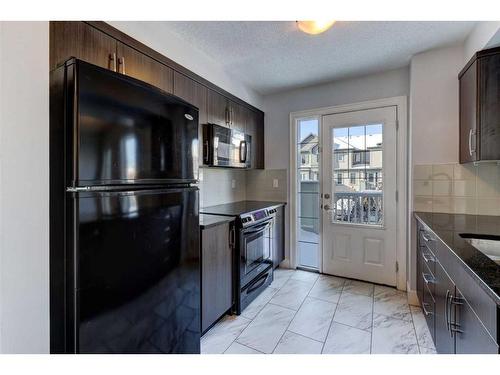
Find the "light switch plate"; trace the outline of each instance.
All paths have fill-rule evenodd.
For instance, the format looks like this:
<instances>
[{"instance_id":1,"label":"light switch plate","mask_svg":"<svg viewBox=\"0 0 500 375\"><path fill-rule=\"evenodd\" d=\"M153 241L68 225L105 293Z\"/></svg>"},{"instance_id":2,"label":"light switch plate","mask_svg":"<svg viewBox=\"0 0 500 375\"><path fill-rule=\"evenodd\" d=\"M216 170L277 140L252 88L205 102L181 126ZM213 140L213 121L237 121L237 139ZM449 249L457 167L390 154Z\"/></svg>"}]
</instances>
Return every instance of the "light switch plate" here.
<instances>
[{"instance_id":1,"label":"light switch plate","mask_svg":"<svg viewBox=\"0 0 500 375\"><path fill-rule=\"evenodd\" d=\"M279 186L279 180L277 179L273 179L273 188L278 188Z\"/></svg>"},{"instance_id":2,"label":"light switch plate","mask_svg":"<svg viewBox=\"0 0 500 375\"><path fill-rule=\"evenodd\" d=\"M232 189L235 189L236 187L236 180L234 179L232 179L231 184Z\"/></svg>"}]
</instances>

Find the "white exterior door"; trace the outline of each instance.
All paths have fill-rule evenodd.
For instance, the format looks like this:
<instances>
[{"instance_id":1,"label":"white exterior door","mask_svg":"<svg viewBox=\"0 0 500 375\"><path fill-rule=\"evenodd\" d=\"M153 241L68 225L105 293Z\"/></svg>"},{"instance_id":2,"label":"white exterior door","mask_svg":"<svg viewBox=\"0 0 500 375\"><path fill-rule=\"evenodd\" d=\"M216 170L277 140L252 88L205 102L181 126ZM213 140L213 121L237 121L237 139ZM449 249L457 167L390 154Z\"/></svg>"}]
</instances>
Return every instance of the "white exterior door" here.
<instances>
[{"instance_id":1,"label":"white exterior door","mask_svg":"<svg viewBox=\"0 0 500 375\"><path fill-rule=\"evenodd\" d=\"M396 195L397 179L396 171L397 143L397 131L396 126L397 114L395 106L326 115L322 117L322 172L322 191L323 195L322 204L322 246L323 250L322 269L324 273L395 286L397 281L396 258L397 243L396 230L397 199Z\"/></svg>"}]
</instances>

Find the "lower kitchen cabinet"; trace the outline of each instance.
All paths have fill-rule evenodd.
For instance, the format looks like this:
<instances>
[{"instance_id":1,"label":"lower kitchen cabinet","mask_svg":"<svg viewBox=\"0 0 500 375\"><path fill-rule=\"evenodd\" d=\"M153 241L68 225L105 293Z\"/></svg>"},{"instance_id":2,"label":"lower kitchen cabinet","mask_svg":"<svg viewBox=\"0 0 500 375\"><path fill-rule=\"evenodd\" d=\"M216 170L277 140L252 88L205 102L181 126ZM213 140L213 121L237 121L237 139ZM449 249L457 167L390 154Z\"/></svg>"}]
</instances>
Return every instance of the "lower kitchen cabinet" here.
<instances>
[{"instance_id":1,"label":"lower kitchen cabinet","mask_svg":"<svg viewBox=\"0 0 500 375\"><path fill-rule=\"evenodd\" d=\"M454 297L455 290L455 286L453 282L440 264L436 264L435 293L435 299L436 303L435 312L435 330L434 337L436 349L439 353L452 354L455 352L455 342L451 328L451 322L454 317L452 313L452 309L450 303L450 298Z\"/></svg>"},{"instance_id":2,"label":"lower kitchen cabinet","mask_svg":"<svg viewBox=\"0 0 500 375\"><path fill-rule=\"evenodd\" d=\"M499 353L499 347L494 336L498 331L498 321L490 319L491 311L497 311L496 303L485 295L480 286L474 284L461 273L456 270L462 266L449 260L453 256L445 244L421 222L417 220L417 294L426 317L427 324L433 338L437 352L444 354L476 354ZM464 288L468 293L463 293ZM471 306L475 306L476 310Z\"/></svg>"},{"instance_id":3,"label":"lower kitchen cabinet","mask_svg":"<svg viewBox=\"0 0 500 375\"><path fill-rule=\"evenodd\" d=\"M232 223L225 222L216 225L201 229L201 251L202 275L201 279L202 297L202 332L204 332L233 306L233 270L232 263L233 249L231 236L234 236Z\"/></svg>"},{"instance_id":4,"label":"lower kitchen cabinet","mask_svg":"<svg viewBox=\"0 0 500 375\"><path fill-rule=\"evenodd\" d=\"M455 307L455 317L453 326L451 329L456 338L455 343L455 352L458 354L499 354L499 347L493 339L488 333L476 315L467 301L457 288L456 296L453 300L451 305Z\"/></svg>"},{"instance_id":5,"label":"lower kitchen cabinet","mask_svg":"<svg viewBox=\"0 0 500 375\"><path fill-rule=\"evenodd\" d=\"M272 254L273 262L273 267L275 268L279 266L281 262L285 259L285 246L284 242L285 238L284 233L284 206L276 207L276 212L273 220L271 237L272 241L272 246L273 256Z\"/></svg>"}]
</instances>

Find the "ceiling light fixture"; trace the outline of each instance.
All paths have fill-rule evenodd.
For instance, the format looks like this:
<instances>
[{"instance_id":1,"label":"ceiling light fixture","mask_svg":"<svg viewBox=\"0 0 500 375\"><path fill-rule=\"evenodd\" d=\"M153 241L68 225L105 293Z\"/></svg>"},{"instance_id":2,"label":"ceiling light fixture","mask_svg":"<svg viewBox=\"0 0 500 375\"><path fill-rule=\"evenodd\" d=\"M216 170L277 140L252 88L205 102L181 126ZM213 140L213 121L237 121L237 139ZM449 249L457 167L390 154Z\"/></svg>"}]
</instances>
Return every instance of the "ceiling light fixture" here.
<instances>
[{"instance_id":1,"label":"ceiling light fixture","mask_svg":"<svg viewBox=\"0 0 500 375\"><path fill-rule=\"evenodd\" d=\"M296 21L298 28L302 31L308 34L314 35L322 33L331 28L336 21L328 20L330 21L323 20L321 21Z\"/></svg>"}]
</instances>

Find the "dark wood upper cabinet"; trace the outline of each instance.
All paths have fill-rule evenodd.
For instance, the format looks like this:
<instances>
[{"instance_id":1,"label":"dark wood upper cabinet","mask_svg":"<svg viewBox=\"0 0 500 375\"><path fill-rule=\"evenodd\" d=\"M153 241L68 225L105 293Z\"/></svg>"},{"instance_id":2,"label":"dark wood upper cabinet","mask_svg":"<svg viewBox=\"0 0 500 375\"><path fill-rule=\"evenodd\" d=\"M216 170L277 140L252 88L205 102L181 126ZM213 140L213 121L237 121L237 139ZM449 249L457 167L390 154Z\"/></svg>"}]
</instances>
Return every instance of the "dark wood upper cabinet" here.
<instances>
[{"instance_id":1,"label":"dark wood upper cabinet","mask_svg":"<svg viewBox=\"0 0 500 375\"><path fill-rule=\"evenodd\" d=\"M58 22L50 22L50 69L56 68L57 66L71 57L74 57L105 68L114 70L116 60L113 60L116 54L116 49L117 41L113 38L91 26L83 22L69 22L62 21Z\"/></svg>"},{"instance_id":2,"label":"dark wood upper cabinet","mask_svg":"<svg viewBox=\"0 0 500 375\"><path fill-rule=\"evenodd\" d=\"M208 115L207 96L208 89L204 86L191 79L180 73L174 71L174 84L173 93L177 96L198 107L199 111L199 123L203 124L207 123L208 119Z\"/></svg>"},{"instance_id":3,"label":"dark wood upper cabinet","mask_svg":"<svg viewBox=\"0 0 500 375\"><path fill-rule=\"evenodd\" d=\"M212 124L223 126L229 126L229 107L228 109L229 100L217 92L213 90L208 90L208 122Z\"/></svg>"},{"instance_id":4,"label":"dark wood upper cabinet","mask_svg":"<svg viewBox=\"0 0 500 375\"><path fill-rule=\"evenodd\" d=\"M264 168L264 113L219 87L183 67L106 23L97 21L50 21L50 70L54 69L60 64L72 57L127 75L148 83L165 91L176 95L199 108L199 124L209 123L232 128L248 133L252 136L252 168ZM202 135L200 130L200 154L201 156Z\"/></svg>"},{"instance_id":5,"label":"dark wood upper cabinet","mask_svg":"<svg viewBox=\"0 0 500 375\"><path fill-rule=\"evenodd\" d=\"M460 127L459 163L495 160L500 160L500 47L477 52L459 75L459 101L460 111L459 115Z\"/></svg>"},{"instance_id":6,"label":"dark wood upper cabinet","mask_svg":"<svg viewBox=\"0 0 500 375\"><path fill-rule=\"evenodd\" d=\"M202 125L207 123L208 119L208 106L207 101L208 89L203 85L178 72L174 71L174 83L173 94L198 107L199 111L199 156L199 163L201 166L202 162L201 155L203 155L202 129Z\"/></svg>"},{"instance_id":7,"label":"dark wood upper cabinet","mask_svg":"<svg viewBox=\"0 0 500 375\"><path fill-rule=\"evenodd\" d=\"M234 129L244 132L246 131L246 113L248 109L236 103L229 100L228 103L229 126Z\"/></svg>"},{"instance_id":8,"label":"dark wood upper cabinet","mask_svg":"<svg viewBox=\"0 0 500 375\"><path fill-rule=\"evenodd\" d=\"M251 156L252 160L251 164L253 169L264 169L264 123L263 114L258 112L252 111L248 109L245 109L245 132L252 137L251 150Z\"/></svg>"},{"instance_id":9,"label":"dark wood upper cabinet","mask_svg":"<svg viewBox=\"0 0 500 375\"><path fill-rule=\"evenodd\" d=\"M118 41L117 44L118 72L135 78L148 83L169 93L173 93L173 70L150 57Z\"/></svg>"}]
</instances>

